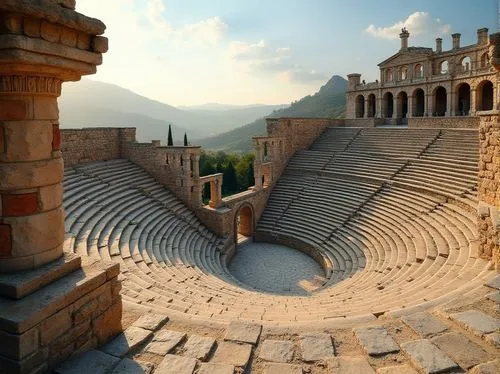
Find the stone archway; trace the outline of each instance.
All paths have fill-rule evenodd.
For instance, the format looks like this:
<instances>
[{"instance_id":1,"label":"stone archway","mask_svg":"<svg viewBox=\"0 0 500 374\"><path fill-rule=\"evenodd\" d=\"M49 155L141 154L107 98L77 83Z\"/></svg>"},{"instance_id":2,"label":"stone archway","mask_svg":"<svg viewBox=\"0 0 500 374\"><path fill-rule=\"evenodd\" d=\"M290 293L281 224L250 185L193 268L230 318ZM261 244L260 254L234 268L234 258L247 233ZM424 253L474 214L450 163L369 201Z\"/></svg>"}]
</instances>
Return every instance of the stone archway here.
<instances>
[{"instance_id":1,"label":"stone archway","mask_svg":"<svg viewBox=\"0 0 500 374\"><path fill-rule=\"evenodd\" d=\"M468 116L471 108L471 92L470 85L466 83L463 83L459 85L457 92L457 104L456 109L457 107L456 116Z\"/></svg>"},{"instance_id":2,"label":"stone archway","mask_svg":"<svg viewBox=\"0 0 500 374\"><path fill-rule=\"evenodd\" d=\"M414 91L413 96L413 102L412 115L415 117L423 117L425 113L425 93L423 89L419 88Z\"/></svg>"},{"instance_id":3,"label":"stone archway","mask_svg":"<svg viewBox=\"0 0 500 374\"><path fill-rule=\"evenodd\" d=\"M357 95L355 103L356 103L355 114L356 118L363 118L365 113L365 103L364 96L362 95Z\"/></svg>"},{"instance_id":4,"label":"stone archway","mask_svg":"<svg viewBox=\"0 0 500 374\"><path fill-rule=\"evenodd\" d=\"M245 203L239 207L235 215L234 224L235 241L237 244L241 236L246 237L252 237L254 233L255 225L255 219L254 210L251 204Z\"/></svg>"},{"instance_id":5,"label":"stone archway","mask_svg":"<svg viewBox=\"0 0 500 374\"><path fill-rule=\"evenodd\" d=\"M434 116L444 116L446 115L447 107L447 92L445 88L441 86L438 86L434 92L434 108L435 108L434 112Z\"/></svg>"},{"instance_id":6,"label":"stone archway","mask_svg":"<svg viewBox=\"0 0 500 374\"><path fill-rule=\"evenodd\" d=\"M390 92L386 92L383 97L383 116L386 118L392 118L393 116L394 105L393 94Z\"/></svg>"},{"instance_id":7,"label":"stone archway","mask_svg":"<svg viewBox=\"0 0 500 374\"><path fill-rule=\"evenodd\" d=\"M397 117L400 118L407 118L408 110L408 97L406 93L407 92L401 91L397 96Z\"/></svg>"},{"instance_id":8,"label":"stone archway","mask_svg":"<svg viewBox=\"0 0 500 374\"><path fill-rule=\"evenodd\" d=\"M480 111L491 110L493 109L493 105L494 89L493 84L490 80L485 80L480 82L476 90L476 110Z\"/></svg>"},{"instance_id":9,"label":"stone archway","mask_svg":"<svg viewBox=\"0 0 500 374\"><path fill-rule=\"evenodd\" d=\"M367 116L371 118L376 116L376 98L374 94L370 94L368 97L367 110Z\"/></svg>"}]
</instances>

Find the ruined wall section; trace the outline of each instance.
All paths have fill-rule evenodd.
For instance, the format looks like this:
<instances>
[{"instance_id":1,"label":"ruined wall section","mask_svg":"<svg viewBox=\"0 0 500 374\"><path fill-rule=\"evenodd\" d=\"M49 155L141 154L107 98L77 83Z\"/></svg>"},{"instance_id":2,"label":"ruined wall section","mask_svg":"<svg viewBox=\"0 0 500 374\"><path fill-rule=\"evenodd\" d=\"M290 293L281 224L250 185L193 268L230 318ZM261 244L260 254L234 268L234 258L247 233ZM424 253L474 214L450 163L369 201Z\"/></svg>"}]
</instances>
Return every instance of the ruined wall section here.
<instances>
[{"instance_id":1,"label":"ruined wall section","mask_svg":"<svg viewBox=\"0 0 500 374\"><path fill-rule=\"evenodd\" d=\"M479 129L480 118L476 116L458 116L456 117L416 117L408 118L408 128L453 128L474 129Z\"/></svg>"},{"instance_id":2,"label":"ruined wall section","mask_svg":"<svg viewBox=\"0 0 500 374\"><path fill-rule=\"evenodd\" d=\"M500 270L500 122L498 111L493 111L490 113L485 113L481 115L481 121L479 131L479 147L480 153L478 183L478 197L479 201L478 214L478 220L480 247L480 255L485 258L491 258L495 264L496 268Z\"/></svg>"},{"instance_id":3,"label":"ruined wall section","mask_svg":"<svg viewBox=\"0 0 500 374\"><path fill-rule=\"evenodd\" d=\"M124 144L131 142L135 142L136 128L84 128L82 129L61 129L61 149L63 154L65 166L71 166L84 163L124 158L123 152Z\"/></svg>"}]
</instances>

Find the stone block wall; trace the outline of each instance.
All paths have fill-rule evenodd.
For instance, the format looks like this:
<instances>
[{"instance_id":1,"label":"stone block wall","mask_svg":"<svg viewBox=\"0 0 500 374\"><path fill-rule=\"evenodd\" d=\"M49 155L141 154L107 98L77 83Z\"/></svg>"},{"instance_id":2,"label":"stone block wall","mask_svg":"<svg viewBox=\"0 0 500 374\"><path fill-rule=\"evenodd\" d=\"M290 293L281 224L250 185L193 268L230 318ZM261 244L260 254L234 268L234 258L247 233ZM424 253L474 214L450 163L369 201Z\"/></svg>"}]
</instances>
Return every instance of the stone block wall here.
<instances>
[{"instance_id":1,"label":"stone block wall","mask_svg":"<svg viewBox=\"0 0 500 374\"><path fill-rule=\"evenodd\" d=\"M480 255L485 258L491 258L495 264L496 268L500 270L500 183L500 120L498 111L493 111L489 112L482 112L479 130L479 149L480 153L478 183L478 198L480 202L478 213L478 219L480 246Z\"/></svg>"},{"instance_id":2,"label":"stone block wall","mask_svg":"<svg viewBox=\"0 0 500 374\"><path fill-rule=\"evenodd\" d=\"M135 142L136 128L85 128L81 129L61 129L61 148L63 155L65 167L83 163L123 158L123 150L124 144L131 142Z\"/></svg>"},{"instance_id":3,"label":"stone block wall","mask_svg":"<svg viewBox=\"0 0 500 374\"><path fill-rule=\"evenodd\" d=\"M455 117L416 117L408 118L408 128L456 128L477 129L479 126L480 118L476 116L459 116Z\"/></svg>"},{"instance_id":4,"label":"stone block wall","mask_svg":"<svg viewBox=\"0 0 500 374\"><path fill-rule=\"evenodd\" d=\"M34 300L41 296L36 293L20 301L16 301L23 312L21 314L25 318L21 323L16 315L9 316L15 323L0 318L0 373L16 374L21 373L43 373L48 372L71 355L86 351L103 344L122 331L121 321L122 313L122 304L120 292L121 283L118 279L119 271L119 264L99 265L95 264L84 267L83 274L98 274L89 275L74 286L73 290L63 292L59 295L52 295L54 302L47 307L43 307L43 301L36 302L42 306L33 307ZM3 302L3 306L9 308L8 303ZM72 278L62 279L69 282Z\"/></svg>"}]
</instances>

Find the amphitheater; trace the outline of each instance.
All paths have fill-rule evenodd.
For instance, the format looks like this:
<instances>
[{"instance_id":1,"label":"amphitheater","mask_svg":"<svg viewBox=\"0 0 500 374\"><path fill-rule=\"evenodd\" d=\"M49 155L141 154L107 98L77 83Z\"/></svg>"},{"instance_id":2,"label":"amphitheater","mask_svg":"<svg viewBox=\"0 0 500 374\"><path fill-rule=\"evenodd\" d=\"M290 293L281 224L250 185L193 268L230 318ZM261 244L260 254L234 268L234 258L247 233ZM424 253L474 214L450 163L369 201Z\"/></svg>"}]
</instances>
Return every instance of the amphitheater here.
<instances>
[{"instance_id":1,"label":"amphitheater","mask_svg":"<svg viewBox=\"0 0 500 374\"><path fill-rule=\"evenodd\" d=\"M0 7L9 39L0 39L0 49L55 56L67 62L69 52L81 64L73 69L55 60L43 60L55 68L42 71L57 77L59 84L36 81L36 91L5 82L30 74L40 61L20 52L9 57L18 69L5 68L0 57L1 82L0 117L0 204L0 373L229 373L500 373L500 255L498 245L500 226L500 122L497 109L474 106L473 116L432 115L433 104L423 108L431 114L413 119L394 97L395 117L383 118L382 89L407 87L411 82L392 82L381 88L373 118L359 113L359 92L375 92L373 86L360 85L359 74L351 76L346 119L286 118L267 119L267 136L255 137L255 185L247 191L223 198L221 194L222 175L199 176L200 147L163 147L159 141L137 143L134 128L107 128L59 130L57 123L57 100L61 82L92 73L107 45L102 23L74 12L74 1L53 0L45 2L8 2ZM482 51L489 50L491 62L471 72L496 86L500 34L487 35L482 28L475 55L482 61ZM29 135L31 121L50 133L33 152L21 153L14 145L29 147L30 136L14 136L13 123ZM40 48L15 44L16 38L33 38L27 22L42 22ZM56 50L46 43L56 31L43 34L44 18L59 25L61 49ZM61 169L59 174L39 163L45 142ZM29 97L42 101L44 110L35 108L31 118L15 105ZM15 252L20 244L41 246L60 241L55 250ZM211 188L210 204L203 205L200 192L207 182ZM65 28L78 30L91 39L78 36L72 44ZM406 52L408 32L404 29L400 54ZM48 212L41 224L28 222ZM449 76L436 78L458 86ZM33 163L33 173L21 169ZM457 109L448 100L450 113Z\"/></svg>"}]
</instances>

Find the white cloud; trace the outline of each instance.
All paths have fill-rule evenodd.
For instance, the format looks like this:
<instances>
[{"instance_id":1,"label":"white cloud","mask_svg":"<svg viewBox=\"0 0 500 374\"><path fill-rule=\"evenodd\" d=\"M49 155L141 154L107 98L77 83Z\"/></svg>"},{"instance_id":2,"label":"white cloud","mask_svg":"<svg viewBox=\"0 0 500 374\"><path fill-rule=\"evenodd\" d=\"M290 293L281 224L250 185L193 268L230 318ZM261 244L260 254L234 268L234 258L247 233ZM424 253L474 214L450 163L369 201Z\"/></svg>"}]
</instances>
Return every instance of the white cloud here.
<instances>
[{"instance_id":1,"label":"white cloud","mask_svg":"<svg viewBox=\"0 0 500 374\"><path fill-rule=\"evenodd\" d=\"M406 27L412 36L413 35L432 34L437 36L441 35L449 34L451 29L450 24L445 24L438 18L434 19L428 12L414 12L408 16L405 20L401 20L390 26L382 27L377 27L373 24L371 24L364 30L370 35L376 38L389 39L397 39L402 28Z\"/></svg>"},{"instance_id":2,"label":"white cloud","mask_svg":"<svg viewBox=\"0 0 500 374\"><path fill-rule=\"evenodd\" d=\"M303 83L309 83L317 81L322 81L327 78L325 74L319 73L312 70L306 70L293 62L293 56L291 48L287 47L272 48L263 40L253 44L239 41L230 42L229 47L229 56L238 66L243 68L249 73L255 73L274 74L280 80L284 82Z\"/></svg>"}]
</instances>

